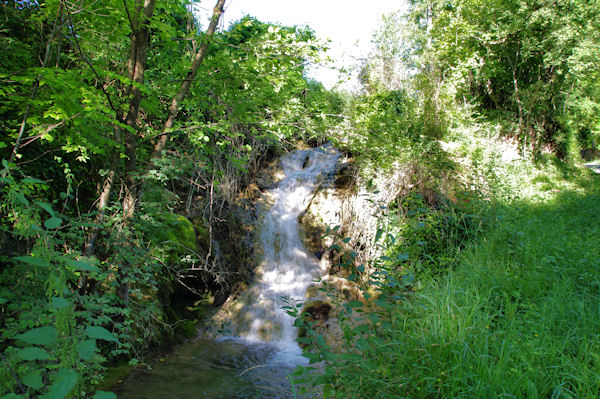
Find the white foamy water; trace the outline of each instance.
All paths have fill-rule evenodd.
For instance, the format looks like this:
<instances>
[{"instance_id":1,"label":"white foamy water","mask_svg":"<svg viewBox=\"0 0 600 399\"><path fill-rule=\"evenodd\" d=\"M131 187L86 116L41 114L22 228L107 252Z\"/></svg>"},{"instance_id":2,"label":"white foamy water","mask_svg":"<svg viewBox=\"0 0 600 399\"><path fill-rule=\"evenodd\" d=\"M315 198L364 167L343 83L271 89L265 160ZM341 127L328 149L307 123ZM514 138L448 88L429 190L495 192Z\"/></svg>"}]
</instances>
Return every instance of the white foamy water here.
<instances>
[{"instance_id":1,"label":"white foamy water","mask_svg":"<svg viewBox=\"0 0 600 399\"><path fill-rule=\"evenodd\" d=\"M260 239L264 254L262 261L257 271L255 282L244 299L245 306L240 311L244 313L240 319L246 322L237 326L235 334L250 340L268 342L276 345L280 349L275 356L286 363L297 363L301 361L301 350L296 342L297 330L293 325L294 320L282 308L285 304L282 298L287 297L300 302L305 298L306 290L321 273L316 259L312 253L307 252L300 238L298 217L307 207L317 187L330 174L334 171L339 155L333 148L325 146L316 149L298 150L283 156L280 161L284 176L277 186L266 193L270 206L264 215L260 233Z\"/></svg>"}]
</instances>

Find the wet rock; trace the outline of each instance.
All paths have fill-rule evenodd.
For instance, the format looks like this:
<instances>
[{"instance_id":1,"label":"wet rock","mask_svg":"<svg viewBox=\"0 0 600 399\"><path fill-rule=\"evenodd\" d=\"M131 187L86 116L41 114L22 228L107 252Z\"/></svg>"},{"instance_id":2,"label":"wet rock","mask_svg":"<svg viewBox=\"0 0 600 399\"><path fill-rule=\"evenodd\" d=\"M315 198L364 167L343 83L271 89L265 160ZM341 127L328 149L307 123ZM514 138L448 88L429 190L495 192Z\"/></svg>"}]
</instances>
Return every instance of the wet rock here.
<instances>
[{"instance_id":1,"label":"wet rock","mask_svg":"<svg viewBox=\"0 0 600 399\"><path fill-rule=\"evenodd\" d=\"M303 311L307 313L310 321L324 322L328 320L330 311L332 310L332 305L326 302L318 300L314 300L307 303L304 307Z\"/></svg>"},{"instance_id":2,"label":"wet rock","mask_svg":"<svg viewBox=\"0 0 600 399\"><path fill-rule=\"evenodd\" d=\"M353 161L347 161L340 165L335 175L334 182L334 187L339 190L350 190L356 188L357 177L356 179L357 172L356 167Z\"/></svg>"},{"instance_id":3,"label":"wet rock","mask_svg":"<svg viewBox=\"0 0 600 399\"><path fill-rule=\"evenodd\" d=\"M230 291L226 289L221 289L214 294L213 305L217 307L223 305L229 297L230 293Z\"/></svg>"},{"instance_id":4,"label":"wet rock","mask_svg":"<svg viewBox=\"0 0 600 399\"><path fill-rule=\"evenodd\" d=\"M307 155L304 160L302 164L302 168L305 169L307 167L310 160L310 157Z\"/></svg>"}]
</instances>

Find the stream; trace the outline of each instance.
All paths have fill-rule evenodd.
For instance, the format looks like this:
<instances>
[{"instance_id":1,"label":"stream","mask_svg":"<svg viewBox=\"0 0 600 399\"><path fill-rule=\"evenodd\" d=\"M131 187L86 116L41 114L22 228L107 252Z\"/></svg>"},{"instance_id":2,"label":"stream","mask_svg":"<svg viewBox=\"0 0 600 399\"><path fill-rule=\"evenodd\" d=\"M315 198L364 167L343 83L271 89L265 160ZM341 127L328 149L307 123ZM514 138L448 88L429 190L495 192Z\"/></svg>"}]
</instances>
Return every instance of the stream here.
<instances>
[{"instance_id":1,"label":"stream","mask_svg":"<svg viewBox=\"0 0 600 399\"><path fill-rule=\"evenodd\" d=\"M305 210L319 184L334 172L340 154L328 145L314 149L298 150L284 155L279 162L284 175L276 186L264 194L270 206L265 211L259 224L260 234L260 244L263 250L262 259L256 271L255 281L245 293L235 300L235 314L226 333L216 339L200 338L177 348L172 354L153 365L152 370L136 373L114 390L120 399L165 398L254 398L269 399L294 397L294 387L290 384L289 377L297 365L306 365L307 361L302 355L302 351L296 341L297 331L293 324L293 320L282 308L285 304L283 296L298 301L304 300L307 288L322 274L315 257L305 249L300 237L299 215Z\"/></svg>"}]
</instances>

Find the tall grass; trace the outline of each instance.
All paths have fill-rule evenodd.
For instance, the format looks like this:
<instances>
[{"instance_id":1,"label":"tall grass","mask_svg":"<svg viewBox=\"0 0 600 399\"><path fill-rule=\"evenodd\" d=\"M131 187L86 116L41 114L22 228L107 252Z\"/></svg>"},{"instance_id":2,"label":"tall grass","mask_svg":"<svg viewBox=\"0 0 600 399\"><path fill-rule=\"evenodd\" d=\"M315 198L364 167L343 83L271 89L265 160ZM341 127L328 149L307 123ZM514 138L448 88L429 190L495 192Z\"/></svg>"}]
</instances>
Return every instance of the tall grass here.
<instances>
[{"instance_id":1,"label":"tall grass","mask_svg":"<svg viewBox=\"0 0 600 399\"><path fill-rule=\"evenodd\" d=\"M377 326L372 336L361 341L359 351L363 360L338 368L332 396L364 398L505 398L599 398L600 393L600 196L597 190L560 193L536 202L523 200L496 207L488 229L473 246L463 253L458 266L446 276L430 281L409 300L397 302L391 312L391 323Z\"/></svg>"}]
</instances>

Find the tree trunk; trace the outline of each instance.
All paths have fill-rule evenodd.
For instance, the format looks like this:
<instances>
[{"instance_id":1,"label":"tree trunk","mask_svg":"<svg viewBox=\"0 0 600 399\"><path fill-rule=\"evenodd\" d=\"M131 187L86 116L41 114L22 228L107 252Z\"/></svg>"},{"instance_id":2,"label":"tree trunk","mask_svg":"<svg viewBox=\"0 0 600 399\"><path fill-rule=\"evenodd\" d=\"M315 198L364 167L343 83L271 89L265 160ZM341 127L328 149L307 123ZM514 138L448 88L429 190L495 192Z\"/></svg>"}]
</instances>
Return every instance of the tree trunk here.
<instances>
[{"instance_id":1,"label":"tree trunk","mask_svg":"<svg viewBox=\"0 0 600 399\"><path fill-rule=\"evenodd\" d=\"M155 4L155 0L143 2L142 0L137 0L134 14L131 20L132 37L127 65L128 65L128 79L131 83L125 92L126 97L133 95L127 116L128 119L133 119L134 123L139 111L139 105L141 101L141 93L138 87L136 94L132 92L135 87L134 82L143 82L143 70L147 49L147 44L149 39L147 23L152 15ZM95 220L96 224L101 224L104 217L105 209L109 202L111 192L120 162L121 155L118 147L122 142L122 131L120 127L116 126L114 132L115 147L112 154L109 168L109 172L104 182L97 206L98 214ZM95 227L92 231L86 245L86 256L93 256L95 250L95 246L99 233L99 227ZM142 14L142 22L146 21L146 32L140 32L139 25L139 18ZM138 50L140 38L146 41L144 53L142 53ZM123 122L121 113L117 113L117 121ZM129 142L135 144L135 136ZM128 167L135 167L135 162ZM137 104L133 104L137 97ZM142 70L137 70L140 65ZM126 14L130 15L128 9ZM131 136L130 132L127 136Z\"/></svg>"},{"instance_id":2,"label":"tree trunk","mask_svg":"<svg viewBox=\"0 0 600 399\"><path fill-rule=\"evenodd\" d=\"M161 134L155 146L151 161L160 158L168 140L169 136L169 131L172 127L178 113L180 104L187 94L190 88L199 67L202 63L205 57L210 44L210 40L216 30L220 18L224 11L225 0L218 0L214 8L211 21L203 38L202 44L195 55L189 71L186 77L183 81L178 91L172 100L171 104L168 109L168 115L162 129ZM150 162L150 168L152 167Z\"/></svg>"},{"instance_id":3,"label":"tree trunk","mask_svg":"<svg viewBox=\"0 0 600 399\"><path fill-rule=\"evenodd\" d=\"M136 191L137 136L136 131L137 120L142 96L142 92L141 87L144 81L144 77L145 65L149 40L149 31L150 19L153 13L156 0L144 0L144 4L142 10L141 20L137 23L137 28L132 34L132 49L129 60L129 69L132 79L129 109L126 118L125 123L129 128L125 133L125 178L126 190L123 205L124 215L125 219L129 219L134 215L135 209L135 204L137 200Z\"/></svg>"}]
</instances>

